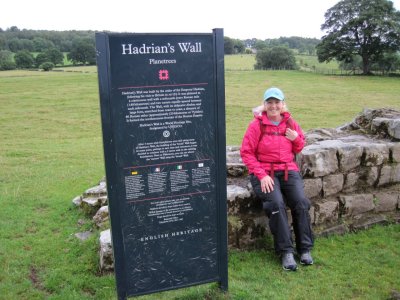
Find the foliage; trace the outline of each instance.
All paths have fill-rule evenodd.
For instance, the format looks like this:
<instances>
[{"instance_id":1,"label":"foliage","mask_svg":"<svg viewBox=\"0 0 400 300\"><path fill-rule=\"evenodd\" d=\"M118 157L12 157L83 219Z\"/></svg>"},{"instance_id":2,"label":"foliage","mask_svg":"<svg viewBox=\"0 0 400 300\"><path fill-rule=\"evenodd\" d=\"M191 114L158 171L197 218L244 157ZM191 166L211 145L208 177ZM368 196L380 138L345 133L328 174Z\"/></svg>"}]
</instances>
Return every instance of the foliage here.
<instances>
[{"instance_id":1,"label":"foliage","mask_svg":"<svg viewBox=\"0 0 400 300\"><path fill-rule=\"evenodd\" d=\"M89 64L95 64L96 60L95 53L95 47L91 40L85 39L79 39L73 41L72 47L71 51L67 54L68 59L72 61L74 63L72 64L77 64L81 63L84 65Z\"/></svg>"},{"instance_id":2,"label":"foliage","mask_svg":"<svg viewBox=\"0 0 400 300\"><path fill-rule=\"evenodd\" d=\"M47 50L46 49L45 54L48 59L48 61L52 62L55 65L63 65L64 63L64 56L59 50L54 48L51 48Z\"/></svg>"},{"instance_id":3,"label":"foliage","mask_svg":"<svg viewBox=\"0 0 400 300\"><path fill-rule=\"evenodd\" d=\"M13 55L11 51L3 50L1 50L0 53L0 70L12 70L16 68L16 65L14 61L13 60Z\"/></svg>"},{"instance_id":4,"label":"foliage","mask_svg":"<svg viewBox=\"0 0 400 300\"><path fill-rule=\"evenodd\" d=\"M36 57L35 58L35 66L39 67L42 63L49 61L49 59L45 53L38 53Z\"/></svg>"},{"instance_id":5,"label":"foliage","mask_svg":"<svg viewBox=\"0 0 400 300\"><path fill-rule=\"evenodd\" d=\"M230 55L228 54L233 54L244 53L245 51L245 46L244 42L238 39L232 39L228 37L224 37L224 53Z\"/></svg>"},{"instance_id":6,"label":"foliage","mask_svg":"<svg viewBox=\"0 0 400 300\"><path fill-rule=\"evenodd\" d=\"M339 62L339 67L344 70L349 70L353 71L357 70L362 69L362 60L360 56L358 55L351 55L353 56L349 57L344 61Z\"/></svg>"},{"instance_id":7,"label":"foliage","mask_svg":"<svg viewBox=\"0 0 400 300\"><path fill-rule=\"evenodd\" d=\"M18 51L15 55L14 58L16 65L17 68L26 69L33 67L34 63L34 58L32 54L29 51L25 50L20 50L22 51Z\"/></svg>"},{"instance_id":8,"label":"foliage","mask_svg":"<svg viewBox=\"0 0 400 300\"><path fill-rule=\"evenodd\" d=\"M391 52L393 53L384 53L383 57L381 58L376 62L372 65L371 69L375 70L380 70L384 73L388 73L393 72L400 69L400 54L395 52Z\"/></svg>"},{"instance_id":9,"label":"foliage","mask_svg":"<svg viewBox=\"0 0 400 300\"><path fill-rule=\"evenodd\" d=\"M261 51L267 49L268 47L267 43L264 41L258 40L254 43L253 47L258 51Z\"/></svg>"},{"instance_id":10,"label":"foliage","mask_svg":"<svg viewBox=\"0 0 400 300\"><path fill-rule=\"evenodd\" d=\"M228 37L224 37L224 53L230 55L228 54L233 54L234 52L234 44L232 39Z\"/></svg>"},{"instance_id":11,"label":"foliage","mask_svg":"<svg viewBox=\"0 0 400 300\"><path fill-rule=\"evenodd\" d=\"M74 30L68 31L38 30L27 30L29 29L20 30L17 26L13 26L4 30L0 30L0 50L9 50L13 52L16 52L20 50L27 50L31 52L41 52L54 47L62 52L67 52L71 51L72 45L72 41L78 39L90 39L94 42L94 31L78 31Z\"/></svg>"},{"instance_id":12,"label":"foliage","mask_svg":"<svg viewBox=\"0 0 400 300\"><path fill-rule=\"evenodd\" d=\"M385 0L342 0L328 10L325 14L325 23L320 27L328 33L322 38L322 42L317 47L317 52L320 62L327 61L336 58L338 61L351 62L354 55L359 55L362 59L364 75L370 73L372 63L380 60L385 52L400 50L400 12L395 10L391 1Z\"/></svg>"},{"instance_id":13,"label":"foliage","mask_svg":"<svg viewBox=\"0 0 400 300\"><path fill-rule=\"evenodd\" d=\"M268 48L279 46L285 46L290 49L295 50L300 54L306 54L311 55L315 54L315 48L318 43L320 43L320 39L310 38L306 38L294 36L289 37L281 37L277 39L271 39L261 40L253 38L254 39L248 39L244 40L246 47L255 49L259 51Z\"/></svg>"},{"instance_id":14,"label":"foliage","mask_svg":"<svg viewBox=\"0 0 400 300\"><path fill-rule=\"evenodd\" d=\"M15 53L19 51L25 50L31 52L35 51L34 50L34 45L32 40L27 39L23 39L13 38L8 43L8 49L13 52Z\"/></svg>"},{"instance_id":15,"label":"foliage","mask_svg":"<svg viewBox=\"0 0 400 300\"><path fill-rule=\"evenodd\" d=\"M295 57L293 51L292 51L286 47L278 46L279 47L274 47L270 49L259 51L256 56L256 62L255 69L257 70L264 69L262 70L269 69L279 69L292 70L297 69Z\"/></svg>"},{"instance_id":16,"label":"foliage","mask_svg":"<svg viewBox=\"0 0 400 300\"><path fill-rule=\"evenodd\" d=\"M46 62L42 63L39 67L39 68L44 70L45 71L49 71L53 69L54 68L54 64L51 62Z\"/></svg>"},{"instance_id":17,"label":"foliage","mask_svg":"<svg viewBox=\"0 0 400 300\"><path fill-rule=\"evenodd\" d=\"M49 40L42 37L36 37L33 39L34 51L37 52L43 52L47 50L55 47L53 42Z\"/></svg>"},{"instance_id":18,"label":"foliage","mask_svg":"<svg viewBox=\"0 0 400 300\"><path fill-rule=\"evenodd\" d=\"M395 52L390 53L384 53L382 57L375 62L370 67L371 71L379 71L383 74L393 72L400 69L400 55ZM363 64L361 57L357 55L354 55L346 61L340 62L340 68L344 70L351 70L354 72L357 70L362 70Z\"/></svg>"},{"instance_id":19,"label":"foliage","mask_svg":"<svg viewBox=\"0 0 400 300\"><path fill-rule=\"evenodd\" d=\"M94 45L94 31L59 31L37 30L29 30L25 29L21 30L15 25L5 30L0 30L0 50L8 50L15 52L22 50L27 50L30 52L44 52L50 49L57 49L62 52L68 52L72 51L76 40L88 40ZM291 49L295 49L298 53L307 54L315 54L315 45L320 41L317 39L304 38L295 36L293 37L281 37L277 39L273 39L259 40L254 38L242 40L228 37L224 37L224 44L225 54L241 54L246 52L246 48L260 50L277 46L286 46ZM55 65L60 64L53 61ZM251 50L247 50L249 54ZM79 61L74 62L79 64Z\"/></svg>"}]
</instances>

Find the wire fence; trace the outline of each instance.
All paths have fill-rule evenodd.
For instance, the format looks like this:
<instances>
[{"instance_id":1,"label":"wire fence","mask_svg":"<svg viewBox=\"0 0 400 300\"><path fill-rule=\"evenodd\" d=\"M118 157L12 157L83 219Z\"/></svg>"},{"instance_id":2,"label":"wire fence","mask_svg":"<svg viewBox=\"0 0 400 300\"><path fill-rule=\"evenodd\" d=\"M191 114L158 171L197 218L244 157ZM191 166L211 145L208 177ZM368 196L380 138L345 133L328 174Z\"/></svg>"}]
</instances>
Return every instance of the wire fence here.
<instances>
[{"instance_id":1,"label":"wire fence","mask_svg":"<svg viewBox=\"0 0 400 300\"><path fill-rule=\"evenodd\" d=\"M301 66L300 71L308 72L325 75L349 76L356 75L363 75L363 71L360 69L347 70L341 69L318 68L312 68L302 67ZM393 71L389 72L380 70L373 70L370 72L374 75L381 76L399 76L400 78L400 70Z\"/></svg>"}]
</instances>

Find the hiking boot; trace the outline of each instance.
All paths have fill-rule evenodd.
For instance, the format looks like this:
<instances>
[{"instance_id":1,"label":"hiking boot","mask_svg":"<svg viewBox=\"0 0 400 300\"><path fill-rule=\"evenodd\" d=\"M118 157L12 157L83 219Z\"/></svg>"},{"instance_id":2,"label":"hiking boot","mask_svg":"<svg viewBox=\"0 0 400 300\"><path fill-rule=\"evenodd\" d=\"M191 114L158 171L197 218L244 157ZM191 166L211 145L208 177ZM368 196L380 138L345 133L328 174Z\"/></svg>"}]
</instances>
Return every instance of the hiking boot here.
<instances>
[{"instance_id":1,"label":"hiking boot","mask_svg":"<svg viewBox=\"0 0 400 300\"><path fill-rule=\"evenodd\" d=\"M313 260L311 255L309 251L307 251L302 253L300 259L300 263L304 265L311 265L313 264Z\"/></svg>"},{"instance_id":2,"label":"hiking boot","mask_svg":"<svg viewBox=\"0 0 400 300\"><path fill-rule=\"evenodd\" d=\"M289 252L287 252L282 254L282 266L284 270L289 271L296 271L297 267L297 265L294 259L293 253Z\"/></svg>"}]
</instances>

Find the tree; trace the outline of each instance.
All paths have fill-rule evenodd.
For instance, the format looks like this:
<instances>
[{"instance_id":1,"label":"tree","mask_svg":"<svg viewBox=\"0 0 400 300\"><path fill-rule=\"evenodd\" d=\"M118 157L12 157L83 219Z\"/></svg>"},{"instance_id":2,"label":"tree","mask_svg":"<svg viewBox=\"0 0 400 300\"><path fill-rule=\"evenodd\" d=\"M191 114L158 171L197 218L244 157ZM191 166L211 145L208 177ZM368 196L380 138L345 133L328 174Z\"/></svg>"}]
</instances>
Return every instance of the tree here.
<instances>
[{"instance_id":1,"label":"tree","mask_svg":"<svg viewBox=\"0 0 400 300\"><path fill-rule=\"evenodd\" d=\"M397 53L393 52L391 53L385 53L382 58L373 65L372 66L373 69L376 69L381 71L384 73L389 73L400 69L400 55Z\"/></svg>"},{"instance_id":2,"label":"tree","mask_svg":"<svg viewBox=\"0 0 400 300\"><path fill-rule=\"evenodd\" d=\"M256 51L261 51L267 48L268 47L265 41L259 40L257 40L254 44L254 49L258 50Z\"/></svg>"},{"instance_id":3,"label":"tree","mask_svg":"<svg viewBox=\"0 0 400 300\"><path fill-rule=\"evenodd\" d=\"M7 50L4 50L0 51L0 70L11 70L16 68L16 65L14 61L13 62L12 52Z\"/></svg>"},{"instance_id":4,"label":"tree","mask_svg":"<svg viewBox=\"0 0 400 300\"><path fill-rule=\"evenodd\" d=\"M27 68L31 68L34 64L34 58L33 56L30 52L26 50L21 50L23 51L19 51L15 54L14 58L17 68L23 68L21 69Z\"/></svg>"},{"instance_id":5,"label":"tree","mask_svg":"<svg viewBox=\"0 0 400 300\"><path fill-rule=\"evenodd\" d=\"M224 54L233 54L234 52L234 43L232 39L228 37L224 37Z\"/></svg>"},{"instance_id":6,"label":"tree","mask_svg":"<svg viewBox=\"0 0 400 300\"><path fill-rule=\"evenodd\" d=\"M297 69L295 57L292 51L286 47L278 46L280 47L274 47L270 49L264 50L257 52L256 57L256 62L255 69L283 69L290 70Z\"/></svg>"},{"instance_id":7,"label":"tree","mask_svg":"<svg viewBox=\"0 0 400 300\"><path fill-rule=\"evenodd\" d=\"M48 57L45 53L39 53L35 58L35 65L38 67L45 62L49 62L50 61Z\"/></svg>"},{"instance_id":8,"label":"tree","mask_svg":"<svg viewBox=\"0 0 400 300\"><path fill-rule=\"evenodd\" d=\"M71 51L67 56L69 60L71 60L74 64L81 63L85 65L88 63L89 64L95 64L96 59L95 54L95 49L94 45L91 41L83 39L79 39L74 41L73 42L73 43Z\"/></svg>"},{"instance_id":9,"label":"tree","mask_svg":"<svg viewBox=\"0 0 400 300\"><path fill-rule=\"evenodd\" d=\"M63 65L64 63L64 55L58 50L54 48L50 49L49 48L46 52L45 50L45 54L48 58L48 61L53 63L55 65L53 66L59 65Z\"/></svg>"},{"instance_id":10,"label":"tree","mask_svg":"<svg viewBox=\"0 0 400 300\"><path fill-rule=\"evenodd\" d=\"M9 50L16 53L17 52L22 50L26 50L32 52L34 51L34 46L32 41L28 39L26 39L12 38L8 43Z\"/></svg>"},{"instance_id":11,"label":"tree","mask_svg":"<svg viewBox=\"0 0 400 300\"><path fill-rule=\"evenodd\" d=\"M377 61L382 57L385 52L392 52L400 49L400 12L395 10L391 1L385 0L341 0L325 13L325 23L321 25L321 29L326 31L327 35L323 36L321 43L317 45L317 55L320 62L328 62L334 58L340 61L351 61L353 55L360 55L363 65L363 74L369 74L372 63Z\"/></svg>"},{"instance_id":12,"label":"tree","mask_svg":"<svg viewBox=\"0 0 400 300\"><path fill-rule=\"evenodd\" d=\"M54 48L54 43L46 39L40 37L36 37L33 39L34 51L37 52L43 52L47 50L47 49Z\"/></svg>"},{"instance_id":13,"label":"tree","mask_svg":"<svg viewBox=\"0 0 400 300\"><path fill-rule=\"evenodd\" d=\"M233 41L234 45L233 48L234 46L234 53L236 54L240 53L244 53L246 47L245 46L244 42L238 39L234 39Z\"/></svg>"},{"instance_id":14,"label":"tree","mask_svg":"<svg viewBox=\"0 0 400 300\"><path fill-rule=\"evenodd\" d=\"M358 55L353 55L353 56L348 58L345 60L339 62L339 65L340 69L348 71L352 71L355 74L356 71L362 70L362 60L360 56Z\"/></svg>"}]
</instances>

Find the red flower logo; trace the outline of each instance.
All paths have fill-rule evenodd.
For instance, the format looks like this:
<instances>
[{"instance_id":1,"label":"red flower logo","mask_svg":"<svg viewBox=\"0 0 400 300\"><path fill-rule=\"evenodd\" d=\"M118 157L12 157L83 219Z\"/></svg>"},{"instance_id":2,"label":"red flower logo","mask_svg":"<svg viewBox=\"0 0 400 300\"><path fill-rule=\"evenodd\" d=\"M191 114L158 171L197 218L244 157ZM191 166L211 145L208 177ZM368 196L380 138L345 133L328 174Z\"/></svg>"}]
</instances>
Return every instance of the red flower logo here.
<instances>
[{"instance_id":1,"label":"red flower logo","mask_svg":"<svg viewBox=\"0 0 400 300\"><path fill-rule=\"evenodd\" d=\"M168 70L159 70L159 79L162 80L168 80L169 78L169 74Z\"/></svg>"}]
</instances>

